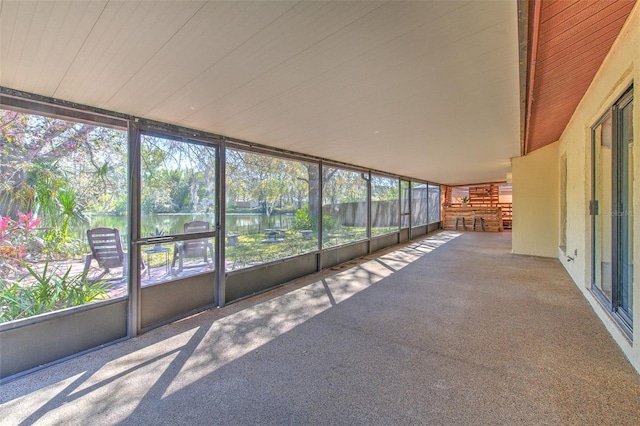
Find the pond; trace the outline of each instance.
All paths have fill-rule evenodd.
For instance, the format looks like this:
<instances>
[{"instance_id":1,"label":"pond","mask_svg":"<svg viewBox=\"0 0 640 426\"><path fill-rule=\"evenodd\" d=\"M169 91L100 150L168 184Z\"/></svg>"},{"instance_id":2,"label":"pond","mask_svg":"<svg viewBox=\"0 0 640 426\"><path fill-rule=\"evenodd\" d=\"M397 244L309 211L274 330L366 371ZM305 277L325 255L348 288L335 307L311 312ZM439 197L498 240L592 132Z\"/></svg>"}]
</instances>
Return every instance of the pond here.
<instances>
[{"instance_id":1,"label":"pond","mask_svg":"<svg viewBox=\"0 0 640 426\"><path fill-rule=\"evenodd\" d=\"M285 229L290 229L294 218L294 214L273 214L269 216L262 214L238 213L226 213L226 234L243 234L262 233L264 229L272 228ZM166 214L148 214L142 215L142 236L146 237L156 235L156 233L163 235L182 234L184 223L195 220L201 220L214 223L215 219L214 214L174 213ZM124 237L127 233L127 216L101 215L94 214L90 216L90 224L77 228L75 232L78 238L82 240L86 239L86 230L91 228L100 227L117 228Z\"/></svg>"}]
</instances>

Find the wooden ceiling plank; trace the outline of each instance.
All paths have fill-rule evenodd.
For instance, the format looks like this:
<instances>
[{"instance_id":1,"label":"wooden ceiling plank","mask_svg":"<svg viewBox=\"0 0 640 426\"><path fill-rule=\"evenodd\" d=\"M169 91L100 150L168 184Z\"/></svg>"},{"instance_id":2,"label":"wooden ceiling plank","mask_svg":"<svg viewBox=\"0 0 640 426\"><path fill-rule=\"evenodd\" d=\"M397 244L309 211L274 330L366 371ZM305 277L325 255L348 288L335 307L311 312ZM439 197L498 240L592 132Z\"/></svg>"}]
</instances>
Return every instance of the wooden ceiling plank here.
<instances>
[{"instance_id":1,"label":"wooden ceiling plank","mask_svg":"<svg viewBox=\"0 0 640 426\"><path fill-rule=\"evenodd\" d=\"M10 39L10 45L7 50L8 54L5 70L3 73L3 83L13 87L24 85L24 80L25 70L28 71L31 60L27 54L28 51L27 46L33 47L34 41L38 37L41 20L42 17L37 15L38 3L34 2L13 2L3 4L3 12L10 16L13 8L13 18L15 19ZM3 17L3 26L9 27L5 17Z\"/></svg>"},{"instance_id":2,"label":"wooden ceiling plank","mask_svg":"<svg viewBox=\"0 0 640 426\"><path fill-rule=\"evenodd\" d=\"M546 23L550 19L563 12L567 9L574 6L577 3L581 2L586 0L561 0L563 1L555 0L542 0L541 19L541 23Z\"/></svg>"},{"instance_id":3,"label":"wooden ceiling plank","mask_svg":"<svg viewBox=\"0 0 640 426\"><path fill-rule=\"evenodd\" d=\"M545 113L548 111L550 117L547 121L546 127L550 129L553 127L552 123L557 120L558 114L565 110L569 110L570 111L573 106L574 102L558 102L554 104L542 105L542 108L544 108ZM577 99L580 99L580 96L577 96ZM562 128L558 130L565 130Z\"/></svg>"},{"instance_id":4,"label":"wooden ceiling plank","mask_svg":"<svg viewBox=\"0 0 640 426\"><path fill-rule=\"evenodd\" d=\"M555 16L547 21L541 28L541 36L549 33L559 35L572 29L582 30L588 22L599 22L602 18L607 16L616 10L621 6L616 2L602 1L596 2L582 2L575 4L564 13Z\"/></svg>"},{"instance_id":5,"label":"wooden ceiling plank","mask_svg":"<svg viewBox=\"0 0 640 426\"><path fill-rule=\"evenodd\" d=\"M120 37L125 37L129 29L126 24L126 19L135 15L136 9L140 7L140 3L110 2L96 22L82 47L78 52L64 79L60 84L56 92L56 96L65 99L73 98L83 101L96 95L100 89L94 87L97 80L95 74L96 68L103 65L113 55L110 51L113 47L113 41L121 42Z\"/></svg>"},{"instance_id":6,"label":"wooden ceiling plank","mask_svg":"<svg viewBox=\"0 0 640 426\"><path fill-rule=\"evenodd\" d=\"M530 127L531 141L529 152L554 142L559 138L609 50L634 4L634 0L614 2L605 1L589 2L574 2L570 6L564 5L543 8L546 14L551 10L557 11L553 16L545 16L540 38L540 51L535 84L533 114Z\"/></svg>"},{"instance_id":7,"label":"wooden ceiling plank","mask_svg":"<svg viewBox=\"0 0 640 426\"><path fill-rule=\"evenodd\" d=\"M536 93L552 93L559 90L562 91L562 86L568 81L584 81L584 84L588 87L599 66L606 55L606 50L602 55L594 57L582 63L578 66L572 69L569 64L562 64L561 67L563 71L556 71L556 74L550 73L540 76L541 79L545 79L543 85L546 86Z\"/></svg>"},{"instance_id":8,"label":"wooden ceiling plank","mask_svg":"<svg viewBox=\"0 0 640 426\"><path fill-rule=\"evenodd\" d=\"M25 31L25 43L21 48L20 58L30 58L26 60L18 59L17 78L12 87L49 96L54 96L55 90L75 57L77 51L84 42L94 23L104 7L105 2L81 2L77 3L57 2L36 2L36 8L33 12L36 16L19 16L17 26ZM12 56L9 61L16 61L16 56ZM21 6L25 5L29 2L21 2Z\"/></svg>"},{"instance_id":9,"label":"wooden ceiling plank","mask_svg":"<svg viewBox=\"0 0 640 426\"><path fill-rule=\"evenodd\" d=\"M69 18L81 20L84 13L91 13L86 10L91 8L85 4L88 9L74 11L71 3L55 3L43 30L48 35L42 38L33 57L38 59L38 66L30 79L34 83L28 90L35 93L42 93L53 94L60 83L60 81L67 71L74 56L65 53L68 48L67 43L72 34L69 34L69 30L77 26L60 25L60 22L68 22ZM94 9L94 21L97 17L101 7ZM86 32L82 35L82 39L86 39L89 29L87 28Z\"/></svg>"},{"instance_id":10,"label":"wooden ceiling plank","mask_svg":"<svg viewBox=\"0 0 640 426\"><path fill-rule=\"evenodd\" d=\"M568 58L558 58L554 61L542 63L540 68L540 77L546 78L555 74L562 76L565 74L572 74L576 71L587 68L593 68L593 60L598 58L601 60L606 56L614 39L611 39L603 41L592 49L585 49ZM597 70L590 70L595 73Z\"/></svg>"},{"instance_id":11,"label":"wooden ceiling plank","mask_svg":"<svg viewBox=\"0 0 640 426\"><path fill-rule=\"evenodd\" d=\"M387 111L394 111L398 109L392 104L386 104L386 107L382 107L378 104L368 104L364 103L358 108L354 109L353 115L360 111L364 111L364 116L368 117L368 130L367 134L374 138L371 132L375 125L384 127L385 117L395 114ZM351 132L353 127L353 122L357 123L362 122L361 118L354 119L350 116L344 116L336 115L333 119L329 121L335 128L331 128L332 132L337 132L346 134ZM471 125L478 132L485 127L486 123L492 119L503 122L512 122L509 120L505 120L506 116L496 117L495 113L488 109L483 113L479 113L477 108L471 107L474 111L474 116L479 122ZM408 104L411 106L404 114L413 116L412 125L416 128L421 128L420 123L424 123L424 116L421 114L426 110L423 108L413 108L413 104ZM440 110L435 110L430 113L437 115L448 114L449 108L441 106ZM300 140L305 140L308 136L309 140L314 139L314 132L306 135L302 134L296 136L295 139ZM266 137L279 138L286 137L282 133L270 135L261 135L261 137ZM516 96L509 100L509 104L518 104L517 93ZM322 132L322 127L326 127L326 123L318 123L319 126L318 131ZM355 132L360 133L358 137L362 137L363 130L356 129ZM292 126L283 126L283 129L288 129L295 128L295 124ZM458 111L459 114L466 115L466 111ZM403 105L405 104L401 99L396 102ZM430 132L428 127L423 130L428 133ZM517 79L514 79L513 84L517 84ZM517 154L512 151L511 155ZM384 132L387 135L392 133ZM468 140L472 140L471 135ZM497 126L504 128L498 124Z\"/></svg>"},{"instance_id":12,"label":"wooden ceiling plank","mask_svg":"<svg viewBox=\"0 0 640 426\"><path fill-rule=\"evenodd\" d=\"M391 67L385 72L367 78L366 74L350 71L344 68L336 69L336 78L343 76L343 84L334 85L333 77L326 79L324 75L309 84L305 84L301 89L288 94L278 103L283 108L266 108L273 105L272 101L264 107L255 108L236 117L238 121L249 119L253 126L262 121L272 119L282 114L287 114L293 111L306 111L313 104L321 102L332 106L326 111L338 108L349 108L358 109L355 103L364 102L368 104L374 104L380 102L383 98L387 100L391 97L406 92L402 97L423 96L436 100L434 90L440 90L444 87L434 87L433 81L442 81L447 69L456 68L443 65L442 75L424 75L422 70L429 65L428 61L423 64L414 61L403 65L404 69L413 71L412 75L408 74L396 79L393 74L398 72ZM503 65L478 72L464 92L472 96L474 90L478 91L491 84L491 80L496 80L493 84L505 86L505 81L501 78L505 71L497 68L503 68L507 65ZM450 75L451 81L465 81L465 77L462 71L464 67L458 67L460 78ZM500 53L496 52L495 64L500 62ZM379 51L374 51L371 55L378 56ZM449 94L452 89L447 86L446 90ZM401 87L413 87L407 91ZM446 92L442 96L446 98ZM379 57L384 58L384 54Z\"/></svg>"},{"instance_id":13,"label":"wooden ceiling plank","mask_svg":"<svg viewBox=\"0 0 640 426\"><path fill-rule=\"evenodd\" d=\"M534 6L530 21L531 25L529 45L530 45L527 72L527 98L525 125L524 138L524 153L526 154L530 148L530 138L532 137L531 126L531 119L533 108L533 103L536 80L536 67L540 33L540 25L541 1L534 2Z\"/></svg>"},{"instance_id":14,"label":"wooden ceiling plank","mask_svg":"<svg viewBox=\"0 0 640 426\"><path fill-rule=\"evenodd\" d=\"M90 39L79 54L74 66L64 84L60 89L60 93L75 92L75 97L90 96L104 106L118 89L136 73L186 23L201 6L199 2L190 2L183 4L172 2L111 2L97 25ZM94 87L96 81L102 82L99 86ZM96 46L103 46L99 50Z\"/></svg>"},{"instance_id":15,"label":"wooden ceiling plank","mask_svg":"<svg viewBox=\"0 0 640 426\"><path fill-rule=\"evenodd\" d=\"M549 126L545 123L540 125L540 130L535 129L540 133L537 137L532 140L532 149L537 149L546 146L559 140L564 130L562 123L566 123L570 119L572 115L571 113L567 114L565 109L565 112L557 116L557 123L551 123L556 125Z\"/></svg>"},{"instance_id":16,"label":"wooden ceiling plank","mask_svg":"<svg viewBox=\"0 0 640 426\"><path fill-rule=\"evenodd\" d=\"M408 49L400 46L395 49L397 59L390 59L388 54L382 53L374 57L380 64L372 63L370 69L361 66L371 50L363 55L361 46L385 46L389 39L398 38L407 39L415 27L432 29L437 26L429 24L439 22L440 17L444 15L453 20L460 6L456 4L446 4L442 3L429 8L429 13L409 14L409 21L406 13L398 14L394 19L389 13L390 7L398 10L395 5L388 5L372 13L380 19L363 22L369 29L359 24L363 29L354 32L353 25L324 40L320 44L285 62L247 84L226 95L189 117L189 122L195 123L213 117L220 121L213 126L221 124L229 119L229 114L237 115L243 112L241 120L245 120L244 111L248 108L241 99L264 99L260 103L266 99L273 100L295 87L304 83L304 88L313 87L313 80L329 72L336 75L336 80L327 86L336 86L349 81L350 68L346 64L350 62L357 64L360 69L354 74L355 82L359 82L374 69L378 69L381 65L385 68L405 69L414 71L422 69L402 63L407 52L420 52L424 50L424 39L421 44L415 43L415 49ZM234 106L229 102L225 102L225 98L238 99L233 112ZM407 8L415 8L414 4L403 4ZM260 88L269 88L268 92L260 93ZM312 94L316 100L323 92ZM344 49L352 44L351 50ZM453 30L451 37L457 35ZM390 78L391 83L397 81ZM223 110L230 111L224 114Z\"/></svg>"},{"instance_id":17,"label":"wooden ceiling plank","mask_svg":"<svg viewBox=\"0 0 640 426\"><path fill-rule=\"evenodd\" d=\"M615 39L626 19L626 16L622 16L615 21L610 23L605 27L599 30L586 33L582 33L576 34L565 42L559 43L559 47L552 49L542 49L539 55L539 61L544 62L558 60L564 60L565 56L570 56L576 52L581 52L590 49L592 45L596 45L604 42L611 43L611 39Z\"/></svg>"},{"instance_id":18,"label":"wooden ceiling plank","mask_svg":"<svg viewBox=\"0 0 640 426\"><path fill-rule=\"evenodd\" d=\"M541 37L540 45L542 49L547 50L546 43L553 43L553 47L549 50L557 50L559 45L562 48L570 48L573 43L577 43L587 35L596 32L600 32L604 28L615 22L622 26L630 11L628 8L616 8L611 6L588 18L580 25L573 26L565 31L558 33L547 33ZM621 22L619 18L624 18Z\"/></svg>"},{"instance_id":19,"label":"wooden ceiling plank","mask_svg":"<svg viewBox=\"0 0 640 426\"><path fill-rule=\"evenodd\" d=\"M0 67L0 86L7 79L9 54L12 49L12 40L16 33L15 28L17 24L16 14L18 13L17 7L18 3L14 2L10 3L6 2L2 3L0 0L0 6L1 10L0 17L0 63L5 65Z\"/></svg>"}]
</instances>

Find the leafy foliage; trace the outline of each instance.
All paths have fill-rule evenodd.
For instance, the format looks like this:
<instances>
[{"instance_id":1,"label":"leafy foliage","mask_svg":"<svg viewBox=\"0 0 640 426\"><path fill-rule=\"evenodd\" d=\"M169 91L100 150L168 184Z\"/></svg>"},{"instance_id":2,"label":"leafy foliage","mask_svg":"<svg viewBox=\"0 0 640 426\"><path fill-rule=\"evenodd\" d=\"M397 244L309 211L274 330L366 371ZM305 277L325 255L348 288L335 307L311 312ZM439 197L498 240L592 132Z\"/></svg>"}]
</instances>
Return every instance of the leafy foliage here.
<instances>
[{"instance_id":1,"label":"leafy foliage","mask_svg":"<svg viewBox=\"0 0 640 426\"><path fill-rule=\"evenodd\" d=\"M318 217L309 217L309 213L307 208L296 210L295 216L292 222L292 228L298 230L303 230L308 229L312 230L317 233L318 229ZM333 230L338 226L337 222L335 218L331 216L323 216L322 224L324 232Z\"/></svg>"},{"instance_id":2,"label":"leafy foliage","mask_svg":"<svg viewBox=\"0 0 640 426\"><path fill-rule=\"evenodd\" d=\"M0 173L2 185L0 189L0 214L13 216L19 211L36 211L37 195L43 196L47 190L52 199L60 188L74 189L79 198L79 202L94 210L107 210L111 208L115 198L127 196L114 189L126 187L126 135L123 131L86 124L41 116L5 110L0 110L0 153L3 159Z\"/></svg>"},{"instance_id":3,"label":"leafy foliage","mask_svg":"<svg viewBox=\"0 0 640 426\"><path fill-rule=\"evenodd\" d=\"M197 213L212 212L215 206L215 176L216 148L156 137L144 136L142 140L141 150L142 170L142 211L147 214L160 213L176 213L180 212Z\"/></svg>"},{"instance_id":4,"label":"leafy foliage","mask_svg":"<svg viewBox=\"0 0 640 426\"><path fill-rule=\"evenodd\" d=\"M261 212L269 216L277 210L297 211L317 197L317 193L313 195L309 183L311 170L318 170L316 165L259 154L228 149L227 154L227 179L226 183L228 205L235 205L243 201L253 201L258 203Z\"/></svg>"},{"instance_id":5,"label":"leafy foliage","mask_svg":"<svg viewBox=\"0 0 640 426\"><path fill-rule=\"evenodd\" d=\"M297 230L301 230L312 229L312 224L308 213L308 209L304 208L306 209L301 209L296 211L295 216L292 222L292 228Z\"/></svg>"},{"instance_id":6,"label":"leafy foliage","mask_svg":"<svg viewBox=\"0 0 640 426\"><path fill-rule=\"evenodd\" d=\"M322 221L323 231L328 232L326 231L331 231L337 228L338 226L337 220L334 217L330 216L323 216L323 217ZM316 221L317 223L317 218Z\"/></svg>"},{"instance_id":7,"label":"leafy foliage","mask_svg":"<svg viewBox=\"0 0 640 426\"><path fill-rule=\"evenodd\" d=\"M24 214L18 212L18 222L8 217L4 217L0 216L0 276L5 277L11 272L15 273L21 265L23 260L29 252L33 252L33 249L39 241L32 231L36 230L41 220L32 218L32 213Z\"/></svg>"},{"instance_id":8,"label":"leafy foliage","mask_svg":"<svg viewBox=\"0 0 640 426\"><path fill-rule=\"evenodd\" d=\"M40 314L108 298L107 285L103 282L89 282L84 274L70 276L71 266L61 276L57 272L57 267L50 268L49 261L45 261L43 272L37 271L27 264L24 265L30 274L14 282L0 277L0 322L4 322Z\"/></svg>"},{"instance_id":9,"label":"leafy foliage","mask_svg":"<svg viewBox=\"0 0 640 426\"><path fill-rule=\"evenodd\" d=\"M19 211L33 211L35 215L44 218L40 235L45 244L43 252L53 257L62 258L77 254L84 248L77 229L88 224L87 211L101 212L114 209L116 205L126 205L127 196L126 191L118 190L127 186L126 135L123 131L48 117L5 110L0 110L0 150L3 160L0 166L0 215L15 218Z\"/></svg>"}]
</instances>

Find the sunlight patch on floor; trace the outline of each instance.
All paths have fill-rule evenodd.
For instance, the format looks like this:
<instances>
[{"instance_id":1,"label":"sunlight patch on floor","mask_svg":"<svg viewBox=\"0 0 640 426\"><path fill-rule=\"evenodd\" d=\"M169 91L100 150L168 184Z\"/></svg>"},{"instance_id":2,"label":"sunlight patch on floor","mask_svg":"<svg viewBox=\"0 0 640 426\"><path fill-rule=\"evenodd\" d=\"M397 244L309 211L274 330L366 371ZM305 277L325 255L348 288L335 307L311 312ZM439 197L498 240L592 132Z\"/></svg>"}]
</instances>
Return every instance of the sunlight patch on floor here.
<instances>
[{"instance_id":1,"label":"sunlight patch on floor","mask_svg":"<svg viewBox=\"0 0 640 426\"><path fill-rule=\"evenodd\" d=\"M255 350L313 317L346 300L392 274L392 270L379 263L376 258L398 270L461 234L443 232L435 236L395 250L390 253L367 261L290 292L248 308L216 321L212 326L179 372L179 380L174 380L163 395L163 399L229 363ZM416 252L415 247L421 247L420 252ZM326 289L322 280L328 285Z\"/></svg>"},{"instance_id":2,"label":"sunlight patch on floor","mask_svg":"<svg viewBox=\"0 0 640 426\"><path fill-rule=\"evenodd\" d=\"M171 354L183 349L199 328L195 328L150 345L131 353L125 355L107 363L70 394L72 396L77 393L81 393L90 388L98 388L102 384L113 380L117 377L122 377L126 379L127 375L137 371L146 365L153 364L166 358L171 358Z\"/></svg>"},{"instance_id":3,"label":"sunlight patch on floor","mask_svg":"<svg viewBox=\"0 0 640 426\"><path fill-rule=\"evenodd\" d=\"M62 418L73 419L77 422L102 414L106 423L114 424L126 420L145 399L160 400L181 390L230 363L248 354L334 306L345 301L408 265L459 235L453 232L441 232L430 237L409 244L382 255L373 255L359 260L339 271L326 271L320 279L275 297L264 294L265 300L231 313L221 310L208 317L202 316L196 317L194 326L190 327L188 318L179 334L164 338L161 333L170 334L171 328L162 328L139 337L122 345L146 345L101 365L98 361L103 354L99 350L52 368L72 369L82 364L98 366L43 387L0 405L0 417L12 424L36 421L47 422ZM112 404L118 405L118 410L109 410ZM34 374L42 374L46 377L47 369ZM77 407L84 407L82 412L77 412Z\"/></svg>"},{"instance_id":4,"label":"sunlight patch on floor","mask_svg":"<svg viewBox=\"0 0 640 426\"><path fill-rule=\"evenodd\" d=\"M19 424L29 417L33 413L43 408L50 400L54 399L75 381L85 373L80 373L22 396L0 405L1 408L0 413L0 424Z\"/></svg>"}]
</instances>

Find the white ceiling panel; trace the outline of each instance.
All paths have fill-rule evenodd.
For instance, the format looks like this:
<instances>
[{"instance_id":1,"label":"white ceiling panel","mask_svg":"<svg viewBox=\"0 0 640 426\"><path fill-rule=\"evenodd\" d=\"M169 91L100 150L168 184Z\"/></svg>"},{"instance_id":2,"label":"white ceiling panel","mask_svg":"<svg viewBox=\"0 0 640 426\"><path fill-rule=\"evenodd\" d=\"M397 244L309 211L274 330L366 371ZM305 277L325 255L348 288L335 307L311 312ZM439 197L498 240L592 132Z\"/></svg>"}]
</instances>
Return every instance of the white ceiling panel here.
<instances>
[{"instance_id":1,"label":"white ceiling panel","mask_svg":"<svg viewBox=\"0 0 640 426\"><path fill-rule=\"evenodd\" d=\"M239 48L235 50L186 86L179 92L169 98L155 110L151 111L151 115L162 116L168 113L181 115L181 120L193 114L192 107L197 111L203 107L217 101L225 95L253 81L261 75L297 54L308 49L315 49L317 43L325 38L338 28L346 26L375 6L373 2L366 3L364 8L356 2L302 2L292 7L271 23L256 33ZM287 74L281 78L293 78L293 74ZM208 84L215 80L219 84Z\"/></svg>"},{"instance_id":2,"label":"white ceiling panel","mask_svg":"<svg viewBox=\"0 0 640 426\"><path fill-rule=\"evenodd\" d=\"M5 0L0 3L0 85L65 100L208 131L254 142L422 179L451 184L503 180L510 169L510 158L520 154L517 18L516 1L396 1L392 2L358 1L51 1L29 2Z\"/></svg>"},{"instance_id":3,"label":"white ceiling panel","mask_svg":"<svg viewBox=\"0 0 640 426\"><path fill-rule=\"evenodd\" d=\"M311 104L324 103L333 110L336 106L336 102L326 103L322 99L337 93L343 102L348 102L344 92L360 85L364 78L389 68L396 69L395 58L375 52L382 46L388 45L416 27L425 23L418 15L410 15L410 21L401 23L391 17L398 5L386 5L377 8L351 24L343 27L318 43L299 52L291 52L289 59L274 67L238 89L213 102L205 108L189 116L187 121L193 125L199 125L214 118L218 121L213 125L238 129L238 121L251 125L291 111L298 110ZM390 53L398 50L391 46L387 48ZM441 8L448 4L440 3ZM310 112L308 116L316 116Z\"/></svg>"},{"instance_id":4,"label":"white ceiling panel","mask_svg":"<svg viewBox=\"0 0 640 426\"><path fill-rule=\"evenodd\" d=\"M317 36L295 52L287 45L279 48L286 59L241 87L228 93L224 97L212 100L206 108L189 116L196 123L204 119L217 118L220 122L213 124L230 124L229 119L235 115L245 116L251 106L269 104L273 102L282 103L274 96L287 96L292 90L301 89L309 96L316 98L346 81L353 83L361 76L372 73L376 64L367 60L372 56L371 52L379 46L403 35L420 25L424 25L424 21L418 16L410 16L410 20L399 21L393 17L397 14L398 5L385 4L372 10L364 10L355 7L357 3L335 3L334 7L340 11L327 17L326 13L315 23L331 30L323 33L328 35L316 43ZM393 63L384 60L384 67L394 67ZM334 16L341 19L337 22L326 22ZM326 83L319 90L317 82ZM290 98L286 105L294 107ZM402 4L406 9L410 4ZM441 3L441 8L448 5Z\"/></svg>"},{"instance_id":5,"label":"white ceiling panel","mask_svg":"<svg viewBox=\"0 0 640 426\"><path fill-rule=\"evenodd\" d=\"M65 2L2 1L0 13L0 81L3 86L14 88L48 96L54 96L56 89L64 77L106 5L107 1L84 2L76 4Z\"/></svg>"},{"instance_id":6,"label":"white ceiling panel","mask_svg":"<svg viewBox=\"0 0 640 426\"><path fill-rule=\"evenodd\" d=\"M170 114L173 122L181 122L179 118L194 111L190 108L197 104L199 94L181 107L173 103L173 110L166 115L155 115L148 113L168 98L183 94L194 80L201 78L202 74L241 47L261 28L267 25L291 8L295 3L287 2L270 3L266 2L209 2L161 49L136 74L108 103L107 107L114 109L121 109L144 116L165 119ZM220 85L212 80L199 80L205 84L199 89L204 92Z\"/></svg>"},{"instance_id":7,"label":"white ceiling panel","mask_svg":"<svg viewBox=\"0 0 640 426\"><path fill-rule=\"evenodd\" d=\"M63 99L76 99L83 103L99 103L105 106L114 94L114 89L118 90L168 42L194 15L206 3L200 2L160 2L144 1L124 2L120 1L107 4L54 95Z\"/></svg>"}]
</instances>

